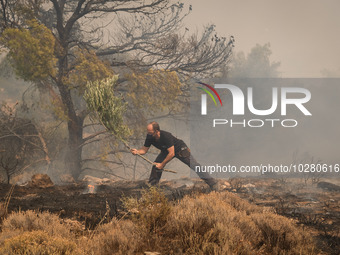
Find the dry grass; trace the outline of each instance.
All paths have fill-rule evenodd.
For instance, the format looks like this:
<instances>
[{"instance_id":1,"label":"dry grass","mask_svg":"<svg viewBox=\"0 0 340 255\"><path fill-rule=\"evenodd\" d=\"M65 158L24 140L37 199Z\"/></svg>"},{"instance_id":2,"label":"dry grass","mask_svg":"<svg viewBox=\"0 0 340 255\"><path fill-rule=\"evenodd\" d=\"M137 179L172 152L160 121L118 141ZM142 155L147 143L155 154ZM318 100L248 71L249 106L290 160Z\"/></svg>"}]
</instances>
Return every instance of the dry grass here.
<instances>
[{"instance_id":1,"label":"dry grass","mask_svg":"<svg viewBox=\"0 0 340 255\"><path fill-rule=\"evenodd\" d=\"M128 198L122 198L123 205L129 214L131 219L138 225L143 227L147 232L152 233L157 233L162 231L168 219L171 212L171 208L170 204L165 196L159 188L153 186L147 190L143 190L141 198L137 199L132 197Z\"/></svg>"},{"instance_id":2,"label":"dry grass","mask_svg":"<svg viewBox=\"0 0 340 255\"><path fill-rule=\"evenodd\" d=\"M71 241L65 238L59 237L51 236L45 232L41 231L33 231L31 232L25 232L17 236L7 239L0 249L0 254L6 255L10 255L14 254L19 255L34 254L35 255L41 254L66 255L70 255L81 254L78 250L77 246L74 241Z\"/></svg>"},{"instance_id":3,"label":"dry grass","mask_svg":"<svg viewBox=\"0 0 340 255\"><path fill-rule=\"evenodd\" d=\"M48 212L36 212L29 210L30 211L12 213L3 221L2 226L2 233L7 232L18 231L22 232L31 231L42 230L53 236L71 237L71 229L68 223L63 223L61 219L56 215L52 214Z\"/></svg>"},{"instance_id":4,"label":"dry grass","mask_svg":"<svg viewBox=\"0 0 340 255\"><path fill-rule=\"evenodd\" d=\"M188 196L175 204L170 204L159 190L155 188L151 188L143 193L141 199L125 198L126 216L120 220L114 219L109 223L99 226L94 233L83 232L82 235L74 235L71 226L61 223L59 217L46 213L37 213L31 212L11 214L3 223L1 237L6 240L2 245L3 250L9 250L13 247L20 247L20 249L33 249L29 254L39 254L31 247L21 244L30 235L38 237L31 244L38 245L41 240L53 243L52 247L71 250L76 254L80 252L84 254L142 254L146 251L158 252L162 254L316 254L314 242L308 233L300 228L292 221L282 216L269 212L264 212L262 208L252 205L229 192L217 193L213 192L207 195ZM66 239L71 240L64 247L57 241ZM12 238L7 234L12 233ZM58 250L55 254L60 254Z\"/></svg>"},{"instance_id":5,"label":"dry grass","mask_svg":"<svg viewBox=\"0 0 340 255\"><path fill-rule=\"evenodd\" d=\"M6 195L4 200L5 201L0 203L0 223L1 223L3 219L7 216L8 210L8 206L11 199L11 197L13 193L15 185L12 185L10 189Z\"/></svg>"},{"instance_id":6,"label":"dry grass","mask_svg":"<svg viewBox=\"0 0 340 255\"><path fill-rule=\"evenodd\" d=\"M135 224L131 220L118 221L117 219L113 219L110 223L102 225L97 229L96 233L92 238L88 237L84 237L78 242L83 249L84 254L90 254L97 255L95 254L107 255L116 254L123 255L136 254L138 250L142 255L143 240L144 232Z\"/></svg>"},{"instance_id":7,"label":"dry grass","mask_svg":"<svg viewBox=\"0 0 340 255\"><path fill-rule=\"evenodd\" d=\"M253 206L230 193L212 193L208 195L201 195L195 198L185 198L175 207L172 216L168 220L165 235L168 239L169 246L167 252L177 251L173 253L194 254L314 254L314 244L308 233L295 226L293 222L286 218L272 213L263 213L261 208Z\"/></svg>"}]
</instances>

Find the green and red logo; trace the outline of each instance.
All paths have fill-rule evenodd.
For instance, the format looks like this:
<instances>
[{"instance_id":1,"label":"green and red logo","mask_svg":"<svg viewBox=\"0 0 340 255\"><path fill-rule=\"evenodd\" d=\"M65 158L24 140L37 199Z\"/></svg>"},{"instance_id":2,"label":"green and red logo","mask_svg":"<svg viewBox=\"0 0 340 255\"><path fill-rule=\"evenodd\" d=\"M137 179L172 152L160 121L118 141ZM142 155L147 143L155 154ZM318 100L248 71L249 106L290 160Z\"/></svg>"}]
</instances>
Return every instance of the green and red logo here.
<instances>
[{"instance_id":1,"label":"green and red logo","mask_svg":"<svg viewBox=\"0 0 340 255\"><path fill-rule=\"evenodd\" d=\"M201 96L202 106L201 113L202 115L206 115L207 113L207 96L206 94L202 94ZM200 82L197 83L200 84L206 87L212 91L217 97L221 105L222 107L223 105L221 99L219 95L215 89L211 86L208 84ZM205 88L200 87L196 87L201 90L202 90L208 94L212 99L216 106L217 106L217 103L214 97L210 91Z\"/></svg>"}]
</instances>

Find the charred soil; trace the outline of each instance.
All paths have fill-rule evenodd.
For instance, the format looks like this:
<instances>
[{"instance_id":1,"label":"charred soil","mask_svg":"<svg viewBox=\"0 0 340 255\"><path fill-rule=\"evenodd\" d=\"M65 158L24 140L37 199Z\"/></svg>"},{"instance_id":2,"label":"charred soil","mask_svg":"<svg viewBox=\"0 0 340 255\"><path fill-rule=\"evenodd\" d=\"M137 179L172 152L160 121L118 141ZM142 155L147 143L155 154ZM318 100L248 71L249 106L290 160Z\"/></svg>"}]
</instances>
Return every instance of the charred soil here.
<instances>
[{"instance_id":1,"label":"charred soil","mask_svg":"<svg viewBox=\"0 0 340 255\"><path fill-rule=\"evenodd\" d=\"M241 198L275 213L292 219L295 223L308 229L317 240L318 248L323 254L340 254L340 192L334 188L338 185L325 185L326 181L322 185L312 184L308 185L297 179L280 180L274 179L240 179L238 180L221 181L222 187L231 192L236 193ZM125 213L122 207L122 197L140 197L143 190L148 188L147 181L108 181L104 183L90 183L85 181L64 185L34 185L30 183L22 186L16 185L11 195L7 213L30 210L43 211L48 211L57 215L62 218L76 220L84 224L85 229L94 229L99 222L103 221L103 216L107 222L114 217L121 218ZM209 192L209 188L199 180L183 179L175 181L163 181L160 186L169 200L174 201L182 199L185 195L189 195ZM0 184L0 203L4 202L13 185Z\"/></svg>"}]
</instances>

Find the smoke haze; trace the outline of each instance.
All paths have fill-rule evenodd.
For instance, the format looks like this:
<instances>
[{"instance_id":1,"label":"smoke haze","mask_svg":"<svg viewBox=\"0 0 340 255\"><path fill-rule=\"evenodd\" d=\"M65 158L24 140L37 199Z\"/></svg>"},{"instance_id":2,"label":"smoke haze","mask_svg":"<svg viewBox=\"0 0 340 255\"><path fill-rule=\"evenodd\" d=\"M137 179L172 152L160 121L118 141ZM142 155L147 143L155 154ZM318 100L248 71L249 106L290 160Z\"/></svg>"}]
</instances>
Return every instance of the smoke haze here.
<instances>
[{"instance_id":1,"label":"smoke haze","mask_svg":"<svg viewBox=\"0 0 340 255\"><path fill-rule=\"evenodd\" d=\"M257 0L230 1L218 0L207 1L187 0L186 5L192 4L192 12L185 21L190 30L200 29L203 25L210 24L216 24L216 29L220 36L228 36L233 35L235 38L235 52L243 51L247 54L257 43L262 45L269 42L273 53L272 60L281 62L281 77L297 77L301 78L333 76L340 76L340 25L340 17L339 12L340 6L340 2L336 0L327 0L323 1L313 0L285 1Z\"/></svg>"}]
</instances>

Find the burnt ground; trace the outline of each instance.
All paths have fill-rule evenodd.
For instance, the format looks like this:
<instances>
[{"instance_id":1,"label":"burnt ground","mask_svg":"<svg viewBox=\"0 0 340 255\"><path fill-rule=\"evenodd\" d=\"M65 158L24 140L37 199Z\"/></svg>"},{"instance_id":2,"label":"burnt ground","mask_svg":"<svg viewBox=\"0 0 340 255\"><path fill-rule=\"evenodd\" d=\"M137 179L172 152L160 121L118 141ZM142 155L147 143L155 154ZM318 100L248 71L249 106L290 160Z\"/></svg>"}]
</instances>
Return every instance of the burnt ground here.
<instances>
[{"instance_id":1,"label":"burnt ground","mask_svg":"<svg viewBox=\"0 0 340 255\"><path fill-rule=\"evenodd\" d=\"M252 203L260 206L264 206L279 214L295 220L296 223L308 228L317 239L319 248L327 254L340 254L340 186L332 183L335 180L328 180L313 184L307 183L300 179L287 179L283 180L271 179L249 179L240 181L244 183L237 190L238 195Z\"/></svg>"},{"instance_id":2,"label":"burnt ground","mask_svg":"<svg viewBox=\"0 0 340 255\"><path fill-rule=\"evenodd\" d=\"M30 210L47 211L57 214L62 218L70 218L84 223L86 229L93 229L103 218L107 211L107 204L109 207L109 218L116 217L120 217L124 214L121 199L123 197L140 197L143 190L149 188L146 181L118 181L114 182L107 182L104 184L93 184L94 189L88 185L88 182L79 182L66 185L55 185L48 187L33 186L29 184L23 186L15 185L10 200L8 207L8 214L14 211L23 211ZM191 181L188 186L183 182L163 182L160 186L169 200L176 200L180 199L185 195L197 192L204 193L208 192L209 188L204 184L199 181L194 185ZM13 185L4 184L0 184L0 203L4 203Z\"/></svg>"},{"instance_id":3,"label":"burnt ground","mask_svg":"<svg viewBox=\"0 0 340 255\"><path fill-rule=\"evenodd\" d=\"M257 179L234 179L227 181L221 181L222 185L226 190L236 193L241 197L256 205L262 206L279 214L293 219L296 223L308 228L318 241L318 247L325 254L340 254L340 187L327 181L317 184L306 184L300 179L277 180L273 179ZM146 181L108 181L94 184L94 189L88 186L88 182L79 182L66 185L53 185L44 188L38 185L33 185L15 186L8 207L8 213L20 210L32 210L47 211L58 214L62 218L67 218L77 220L83 223L86 229L92 229L102 220L107 211L107 204L110 210L108 220L113 217L122 217L124 213L122 206L121 198L130 196L139 197L143 189L149 188ZM182 179L174 181L163 181L160 186L170 200L177 200L188 194L209 192L208 187L199 180ZM12 186L5 184L0 184L0 203L3 203Z\"/></svg>"}]
</instances>

